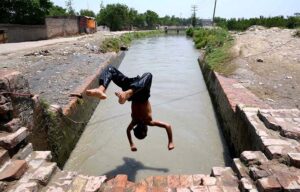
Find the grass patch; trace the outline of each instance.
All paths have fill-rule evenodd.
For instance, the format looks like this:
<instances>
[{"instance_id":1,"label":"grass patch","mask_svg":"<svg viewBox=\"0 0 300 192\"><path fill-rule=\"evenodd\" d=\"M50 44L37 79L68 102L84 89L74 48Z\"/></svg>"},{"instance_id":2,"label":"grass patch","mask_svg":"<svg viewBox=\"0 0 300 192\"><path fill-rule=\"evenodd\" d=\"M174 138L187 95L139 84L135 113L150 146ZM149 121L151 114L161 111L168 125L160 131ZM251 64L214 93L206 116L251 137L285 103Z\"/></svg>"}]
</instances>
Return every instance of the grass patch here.
<instances>
[{"instance_id":1,"label":"grass patch","mask_svg":"<svg viewBox=\"0 0 300 192\"><path fill-rule=\"evenodd\" d=\"M164 31L157 30L153 30L155 31L147 31L131 32L124 34L119 37L113 38L108 38L103 41L100 46L101 51L105 53L108 52L119 52L121 46L129 46L134 39L144 38L145 37L156 36L164 33L162 32Z\"/></svg>"},{"instance_id":2,"label":"grass patch","mask_svg":"<svg viewBox=\"0 0 300 192\"><path fill-rule=\"evenodd\" d=\"M186 34L194 39L195 47L198 49L204 49L206 54L204 60L204 61L209 67L209 68L225 75L230 75L235 71L236 67L232 64L229 63L232 58L232 54L231 56L230 50L233 44L233 39L230 35L228 31L220 28L209 29L199 28L193 29L191 28L186 31Z\"/></svg>"}]
</instances>

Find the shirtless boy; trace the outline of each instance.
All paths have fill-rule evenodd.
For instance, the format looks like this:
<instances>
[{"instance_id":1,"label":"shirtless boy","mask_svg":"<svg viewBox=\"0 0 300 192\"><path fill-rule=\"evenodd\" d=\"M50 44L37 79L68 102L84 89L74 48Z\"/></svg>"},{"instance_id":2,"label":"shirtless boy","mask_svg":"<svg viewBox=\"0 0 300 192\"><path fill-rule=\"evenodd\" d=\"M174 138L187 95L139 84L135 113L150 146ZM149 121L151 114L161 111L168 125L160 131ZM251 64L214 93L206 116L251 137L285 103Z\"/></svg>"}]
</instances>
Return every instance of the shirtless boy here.
<instances>
[{"instance_id":1,"label":"shirtless boy","mask_svg":"<svg viewBox=\"0 0 300 192\"><path fill-rule=\"evenodd\" d=\"M86 91L86 95L96 97L102 100L107 98L105 92L111 80L118 86L123 90L115 93L119 99L119 103L123 104L127 101L132 101L131 107L132 113L132 120L129 125L127 129L127 135L131 149L131 151L137 151L136 147L132 140L131 131L133 130L134 134L137 139L144 139L147 135L147 126L157 126L165 129L167 133L168 139L168 149L170 150L174 149L172 134L172 130L171 125L163 122L152 119L152 112L151 105L149 101L151 84L152 84L152 73L144 73L141 77L139 76L133 78L129 78L124 75L117 69L109 65L101 74L99 80L99 87L95 89L91 89Z\"/></svg>"}]
</instances>

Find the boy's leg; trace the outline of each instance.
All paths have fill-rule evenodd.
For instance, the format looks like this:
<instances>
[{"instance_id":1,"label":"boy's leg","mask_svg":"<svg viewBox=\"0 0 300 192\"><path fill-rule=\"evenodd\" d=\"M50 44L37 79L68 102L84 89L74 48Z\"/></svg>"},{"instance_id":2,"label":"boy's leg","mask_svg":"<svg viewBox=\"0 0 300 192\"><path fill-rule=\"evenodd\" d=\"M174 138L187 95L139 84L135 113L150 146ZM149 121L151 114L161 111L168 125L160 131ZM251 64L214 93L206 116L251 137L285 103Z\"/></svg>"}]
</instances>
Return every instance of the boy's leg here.
<instances>
[{"instance_id":1,"label":"boy's leg","mask_svg":"<svg viewBox=\"0 0 300 192\"><path fill-rule=\"evenodd\" d=\"M87 90L86 93L88 96L92 96L97 97L100 99L106 99L107 97L105 93L106 90L111 80L118 86L122 88L122 90L127 90L130 84L129 78L124 75L118 70L115 67L109 66L108 67L104 69L99 78L99 84L100 86L98 88L94 89Z\"/></svg>"},{"instance_id":2,"label":"boy's leg","mask_svg":"<svg viewBox=\"0 0 300 192\"><path fill-rule=\"evenodd\" d=\"M126 102L126 100L130 100L147 101L150 96L150 90L152 82L152 74L150 73L145 73L141 76L143 77L129 78L130 83L131 82L128 88L128 90L119 92L116 92L116 96L120 97L119 98L119 103L122 104Z\"/></svg>"},{"instance_id":3,"label":"boy's leg","mask_svg":"<svg viewBox=\"0 0 300 192\"><path fill-rule=\"evenodd\" d=\"M130 83L130 87L133 91L134 92L132 98L130 98L131 100L136 101L147 101L150 96L150 91L152 83L152 74L150 73L144 73L141 78L138 79L140 80L134 81L131 85Z\"/></svg>"}]
</instances>

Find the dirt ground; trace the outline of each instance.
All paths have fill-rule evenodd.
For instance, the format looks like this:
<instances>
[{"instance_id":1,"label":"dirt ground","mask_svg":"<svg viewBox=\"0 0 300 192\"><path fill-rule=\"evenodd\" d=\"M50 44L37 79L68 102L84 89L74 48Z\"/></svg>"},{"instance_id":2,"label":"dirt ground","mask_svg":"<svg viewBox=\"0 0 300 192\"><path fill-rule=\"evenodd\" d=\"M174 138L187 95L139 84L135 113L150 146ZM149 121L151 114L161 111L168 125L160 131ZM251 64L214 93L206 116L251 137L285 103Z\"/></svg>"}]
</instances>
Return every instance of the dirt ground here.
<instances>
[{"instance_id":1,"label":"dirt ground","mask_svg":"<svg viewBox=\"0 0 300 192\"><path fill-rule=\"evenodd\" d=\"M300 108L300 37L294 37L295 30L272 28L268 29L258 26L254 26L245 32L239 33L234 33L235 43L234 47L232 49L234 58L230 65L235 65L236 69L234 73L229 77L236 79L247 88L268 104L274 108Z\"/></svg>"},{"instance_id":2,"label":"dirt ground","mask_svg":"<svg viewBox=\"0 0 300 192\"><path fill-rule=\"evenodd\" d=\"M105 61L111 57L115 53L107 53L103 54L99 49L100 43L107 37L119 35L122 33L100 32L100 31L94 34L74 37L54 39L34 42L27 42L8 44L0 44L0 69L11 69L19 71L28 79L30 88L32 93L37 94L51 104L54 103L63 106L69 102L69 94L78 86L83 83L85 78L95 73L95 70Z\"/></svg>"}]
</instances>

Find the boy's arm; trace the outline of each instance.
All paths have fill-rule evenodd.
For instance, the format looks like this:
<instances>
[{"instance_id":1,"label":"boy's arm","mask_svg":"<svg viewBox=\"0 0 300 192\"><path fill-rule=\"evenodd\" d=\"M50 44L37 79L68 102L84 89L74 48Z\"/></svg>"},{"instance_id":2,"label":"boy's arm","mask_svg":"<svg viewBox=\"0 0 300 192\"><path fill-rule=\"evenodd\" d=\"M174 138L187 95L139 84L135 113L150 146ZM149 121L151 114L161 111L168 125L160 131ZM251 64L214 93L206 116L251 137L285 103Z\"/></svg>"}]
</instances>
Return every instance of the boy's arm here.
<instances>
[{"instance_id":1,"label":"boy's arm","mask_svg":"<svg viewBox=\"0 0 300 192\"><path fill-rule=\"evenodd\" d=\"M132 140L131 134L131 130L133 129L136 124L136 122L135 124L132 120L127 129L127 135L129 143L130 143L131 151L137 151L137 149Z\"/></svg>"},{"instance_id":2,"label":"boy's arm","mask_svg":"<svg viewBox=\"0 0 300 192\"><path fill-rule=\"evenodd\" d=\"M157 126L163 128L165 128L168 136L168 149L170 150L174 149L173 138L172 134L172 130L171 125L168 124L163 122L159 121L152 120L149 124L149 126Z\"/></svg>"}]
</instances>

